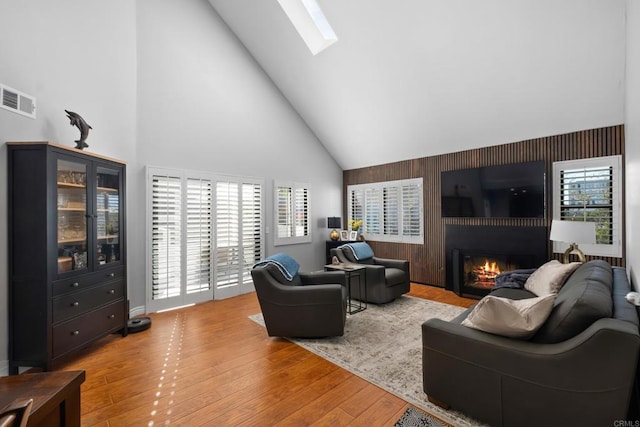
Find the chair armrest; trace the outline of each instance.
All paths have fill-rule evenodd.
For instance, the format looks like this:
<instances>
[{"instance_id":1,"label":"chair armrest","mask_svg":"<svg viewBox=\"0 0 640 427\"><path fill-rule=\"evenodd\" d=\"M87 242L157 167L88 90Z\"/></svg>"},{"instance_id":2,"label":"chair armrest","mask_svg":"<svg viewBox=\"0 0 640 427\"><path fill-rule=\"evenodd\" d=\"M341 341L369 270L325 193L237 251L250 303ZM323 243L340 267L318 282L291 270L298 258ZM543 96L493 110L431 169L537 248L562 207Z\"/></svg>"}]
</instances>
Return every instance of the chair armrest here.
<instances>
[{"instance_id":1,"label":"chair armrest","mask_svg":"<svg viewBox=\"0 0 640 427\"><path fill-rule=\"evenodd\" d=\"M303 285L335 284L339 284L346 287L346 281L344 272L340 271L317 271L319 272L314 272L298 273L300 278Z\"/></svg>"},{"instance_id":2,"label":"chair armrest","mask_svg":"<svg viewBox=\"0 0 640 427\"><path fill-rule=\"evenodd\" d=\"M448 322L438 319L430 319L422 324L423 354L425 361L425 379L428 375L426 370L439 368L428 364L429 354L481 369L542 386L568 390L601 390L616 385L623 384L633 378L640 345L640 336L636 327L630 323L614 319L607 318L598 320L583 332L566 341L554 344L537 343L512 339L475 330L454 322Z\"/></svg>"},{"instance_id":3,"label":"chair armrest","mask_svg":"<svg viewBox=\"0 0 640 427\"><path fill-rule=\"evenodd\" d=\"M405 260L389 259L383 258L373 257L373 260L376 265L381 265L387 268L397 268L409 273L409 261Z\"/></svg>"},{"instance_id":4,"label":"chair armrest","mask_svg":"<svg viewBox=\"0 0 640 427\"><path fill-rule=\"evenodd\" d=\"M263 269L253 269L251 272L259 299L265 300L277 305L309 305L332 304L342 300L343 291L344 285L337 283L306 286L285 285L280 283Z\"/></svg>"}]
</instances>

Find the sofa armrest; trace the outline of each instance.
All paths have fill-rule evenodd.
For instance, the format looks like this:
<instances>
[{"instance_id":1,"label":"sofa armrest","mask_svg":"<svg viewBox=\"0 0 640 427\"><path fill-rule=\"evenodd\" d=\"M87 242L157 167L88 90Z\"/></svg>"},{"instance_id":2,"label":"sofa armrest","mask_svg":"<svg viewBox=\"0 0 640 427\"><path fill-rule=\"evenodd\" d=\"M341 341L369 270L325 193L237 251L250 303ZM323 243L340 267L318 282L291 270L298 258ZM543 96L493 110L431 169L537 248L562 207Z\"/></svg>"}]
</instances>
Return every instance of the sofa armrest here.
<instances>
[{"instance_id":1,"label":"sofa armrest","mask_svg":"<svg viewBox=\"0 0 640 427\"><path fill-rule=\"evenodd\" d=\"M387 268L397 268L405 271L408 275L409 271L409 261L405 260L391 259L373 257L373 262L377 265L381 265Z\"/></svg>"},{"instance_id":2,"label":"sofa armrest","mask_svg":"<svg viewBox=\"0 0 640 427\"><path fill-rule=\"evenodd\" d=\"M640 338L637 328L627 322L608 318L598 320L580 334L566 341L554 344L544 344L518 340L495 335L463 326L457 323L434 319L428 320L422 324L423 352L425 375L425 387L428 380L428 370L440 368L429 363L430 353L439 358L456 359L455 363L464 363L479 369L546 387L586 391L591 390L602 390L612 386L626 383L633 379L640 345Z\"/></svg>"},{"instance_id":3,"label":"sofa armrest","mask_svg":"<svg viewBox=\"0 0 640 427\"><path fill-rule=\"evenodd\" d=\"M345 272L341 271L320 271L316 272L298 273L303 285L335 284L341 284L342 286L346 286Z\"/></svg>"}]
</instances>

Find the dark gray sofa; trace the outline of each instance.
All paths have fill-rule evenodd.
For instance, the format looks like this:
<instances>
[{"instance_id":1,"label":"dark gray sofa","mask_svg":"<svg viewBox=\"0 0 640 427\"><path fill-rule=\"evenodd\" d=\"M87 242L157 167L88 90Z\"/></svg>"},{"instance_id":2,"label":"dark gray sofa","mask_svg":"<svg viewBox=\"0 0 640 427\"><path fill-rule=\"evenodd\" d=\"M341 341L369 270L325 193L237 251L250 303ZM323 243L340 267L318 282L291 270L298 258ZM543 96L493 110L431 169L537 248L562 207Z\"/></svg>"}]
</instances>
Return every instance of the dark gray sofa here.
<instances>
[{"instance_id":1,"label":"dark gray sofa","mask_svg":"<svg viewBox=\"0 0 640 427\"><path fill-rule=\"evenodd\" d=\"M583 264L569 277L556 298L549 318L530 340L521 340L495 335L460 325L472 308L449 322L431 318L422 324L423 352L423 387L430 401L458 411L493 426L544 426L551 425L612 426L616 420L625 420L633 388L640 344L637 310L624 297L631 290L625 270L599 260ZM492 295L516 299L530 298L535 296L525 289L494 289Z\"/></svg>"}]
</instances>

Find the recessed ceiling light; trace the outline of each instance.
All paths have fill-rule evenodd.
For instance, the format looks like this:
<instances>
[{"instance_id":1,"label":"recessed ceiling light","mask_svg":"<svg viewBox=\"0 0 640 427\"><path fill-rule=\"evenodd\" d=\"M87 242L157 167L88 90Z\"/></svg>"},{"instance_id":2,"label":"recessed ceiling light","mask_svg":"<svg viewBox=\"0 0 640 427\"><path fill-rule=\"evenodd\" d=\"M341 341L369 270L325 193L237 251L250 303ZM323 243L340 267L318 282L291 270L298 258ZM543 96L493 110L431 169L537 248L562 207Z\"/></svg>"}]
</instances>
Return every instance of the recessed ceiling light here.
<instances>
[{"instance_id":1,"label":"recessed ceiling light","mask_svg":"<svg viewBox=\"0 0 640 427\"><path fill-rule=\"evenodd\" d=\"M313 55L315 55L339 40L321 9L315 0L278 0L280 5L306 44Z\"/></svg>"}]
</instances>

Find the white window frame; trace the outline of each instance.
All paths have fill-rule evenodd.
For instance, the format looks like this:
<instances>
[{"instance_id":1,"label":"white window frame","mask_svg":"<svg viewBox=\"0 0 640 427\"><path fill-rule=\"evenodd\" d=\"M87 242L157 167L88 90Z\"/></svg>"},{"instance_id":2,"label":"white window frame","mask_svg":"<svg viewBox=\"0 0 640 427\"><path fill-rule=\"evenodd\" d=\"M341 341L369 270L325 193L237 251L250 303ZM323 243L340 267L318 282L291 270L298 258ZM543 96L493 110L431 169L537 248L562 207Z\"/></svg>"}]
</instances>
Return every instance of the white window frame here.
<instances>
[{"instance_id":1,"label":"white window frame","mask_svg":"<svg viewBox=\"0 0 640 427\"><path fill-rule=\"evenodd\" d=\"M275 180L273 185L274 205L273 213L274 219L274 246L309 243L312 242L311 200L311 188L309 184L296 182ZM279 192L280 188L289 190L289 199L285 201L288 206L288 219L291 221L286 224L279 224L279 202L280 204ZM297 226L295 218L298 211L302 211L302 219L306 222L306 226ZM306 203L300 204L296 196L299 191L306 192ZM283 227L288 229L284 231Z\"/></svg>"},{"instance_id":2,"label":"white window frame","mask_svg":"<svg viewBox=\"0 0 640 427\"><path fill-rule=\"evenodd\" d=\"M347 186L348 221L363 219L362 232L366 240L414 244L424 244L424 195L423 178L415 178L411 179L351 185ZM405 207L410 201L405 198L407 188L418 186L418 191L413 193L418 196L417 204L419 220L417 233L406 233L405 220L406 222ZM397 213L388 216L385 212L385 191L393 188L397 197ZM354 191L358 193L363 206L353 206L353 197Z\"/></svg>"},{"instance_id":3,"label":"white window frame","mask_svg":"<svg viewBox=\"0 0 640 427\"><path fill-rule=\"evenodd\" d=\"M553 167L553 220L562 220L561 215L562 202L561 197L561 186L562 172L566 170L575 170L597 168L611 168L612 174L612 187L611 192L612 202L611 206L612 244L588 244L578 243L580 249L587 255L609 257L622 257L622 185L622 155L611 156L554 162ZM569 243L553 241L553 253L563 253L569 247Z\"/></svg>"}]
</instances>

